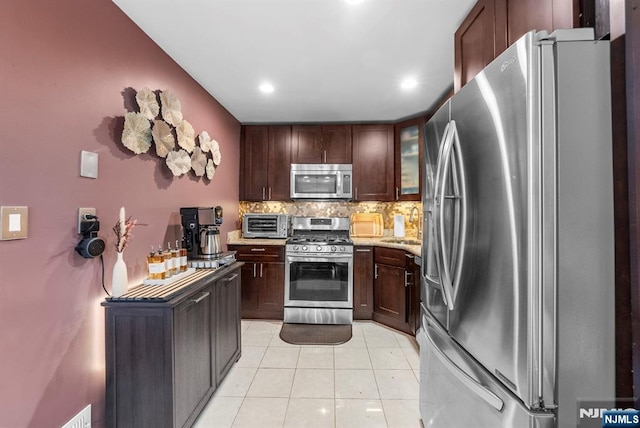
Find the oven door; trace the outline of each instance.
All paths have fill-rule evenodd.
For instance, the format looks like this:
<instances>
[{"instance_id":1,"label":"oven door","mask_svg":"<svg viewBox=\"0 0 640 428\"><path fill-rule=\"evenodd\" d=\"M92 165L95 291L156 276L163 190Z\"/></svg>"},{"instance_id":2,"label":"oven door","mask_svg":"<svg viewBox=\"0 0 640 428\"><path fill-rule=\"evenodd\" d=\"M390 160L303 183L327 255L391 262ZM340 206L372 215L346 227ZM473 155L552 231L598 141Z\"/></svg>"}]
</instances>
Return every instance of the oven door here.
<instances>
[{"instance_id":1,"label":"oven door","mask_svg":"<svg viewBox=\"0 0 640 428\"><path fill-rule=\"evenodd\" d=\"M341 254L293 255L288 254L286 258L285 279L285 307L341 308L353 309L353 256Z\"/></svg>"}]
</instances>

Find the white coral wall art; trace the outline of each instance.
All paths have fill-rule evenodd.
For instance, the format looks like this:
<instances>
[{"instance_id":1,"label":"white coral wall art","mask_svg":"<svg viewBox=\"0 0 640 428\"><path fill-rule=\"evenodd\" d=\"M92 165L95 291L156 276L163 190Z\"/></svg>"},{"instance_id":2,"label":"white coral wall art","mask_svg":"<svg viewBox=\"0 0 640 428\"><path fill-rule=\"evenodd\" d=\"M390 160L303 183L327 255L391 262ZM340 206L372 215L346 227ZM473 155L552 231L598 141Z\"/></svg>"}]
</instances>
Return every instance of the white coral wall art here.
<instances>
[{"instance_id":1,"label":"white coral wall art","mask_svg":"<svg viewBox=\"0 0 640 428\"><path fill-rule=\"evenodd\" d=\"M130 112L125 115L125 120L122 138L123 145L136 154L145 153L148 151L151 146L152 135L151 134L151 128L149 120L141 113Z\"/></svg>"},{"instance_id":2,"label":"white coral wall art","mask_svg":"<svg viewBox=\"0 0 640 428\"><path fill-rule=\"evenodd\" d=\"M158 115L160 111L160 107L157 101L155 93L146 87L137 92L136 96L136 100L138 105L140 109L140 113L144 115L147 119L151 120L155 119Z\"/></svg>"},{"instance_id":3,"label":"white coral wall art","mask_svg":"<svg viewBox=\"0 0 640 428\"><path fill-rule=\"evenodd\" d=\"M153 125L152 134L156 149L157 155L161 157L166 157L168 153L174 150L175 146L175 139L171 129L169 125L165 122L161 120L154 120Z\"/></svg>"},{"instance_id":4,"label":"white coral wall art","mask_svg":"<svg viewBox=\"0 0 640 428\"><path fill-rule=\"evenodd\" d=\"M207 162L207 158L206 156L199 147L195 147L191 156L191 166L194 171L196 176L200 177L204 175Z\"/></svg>"},{"instance_id":5,"label":"white coral wall art","mask_svg":"<svg viewBox=\"0 0 640 428\"><path fill-rule=\"evenodd\" d=\"M124 146L136 154L147 153L154 142L156 153L159 157L166 158L165 163L174 176L181 176L192 170L197 177L206 176L208 180L213 180L217 166L221 163L220 145L217 141L211 138L207 131L202 131L196 140L196 133L191 123L184 119L181 109L181 104L176 95L169 90L160 91L160 105L157 100L156 92L145 87L136 92L136 99L140 112L130 112L125 114L125 121L121 139ZM162 121L157 117L161 113Z\"/></svg>"},{"instance_id":6,"label":"white coral wall art","mask_svg":"<svg viewBox=\"0 0 640 428\"><path fill-rule=\"evenodd\" d=\"M160 95L162 106L162 118L169 124L177 127L183 119L183 115L181 109L181 104L179 100L175 94L168 90L164 90Z\"/></svg>"},{"instance_id":7,"label":"white coral wall art","mask_svg":"<svg viewBox=\"0 0 640 428\"><path fill-rule=\"evenodd\" d=\"M212 146L212 142L211 138L207 132L208 131L202 131L198 138L200 147L201 148L203 152L207 153L211 150Z\"/></svg>"},{"instance_id":8,"label":"white coral wall art","mask_svg":"<svg viewBox=\"0 0 640 428\"><path fill-rule=\"evenodd\" d=\"M212 157L213 161L216 166L220 165L222 156L221 155L219 148L212 148Z\"/></svg>"},{"instance_id":9,"label":"white coral wall art","mask_svg":"<svg viewBox=\"0 0 640 428\"><path fill-rule=\"evenodd\" d=\"M166 163L169 168L174 176L180 176L187 173L191 168L191 159L189 155L185 150L181 149L182 150L169 152L166 159Z\"/></svg>"},{"instance_id":10,"label":"white coral wall art","mask_svg":"<svg viewBox=\"0 0 640 428\"><path fill-rule=\"evenodd\" d=\"M215 172L215 167L213 163L212 159L208 159L206 167L206 177L210 180L212 180L214 176Z\"/></svg>"},{"instance_id":11,"label":"white coral wall art","mask_svg":"<svg viewBox=\"0 0 640 428\"><path fill-rule=\"evenodd\" d=\"M178 145L185 150L190 153L192 152L195 146L195 133L194 129L190 123L186 120L182 120L176 127L176 131L177 135Z\"/></svg>"}]
</instances>

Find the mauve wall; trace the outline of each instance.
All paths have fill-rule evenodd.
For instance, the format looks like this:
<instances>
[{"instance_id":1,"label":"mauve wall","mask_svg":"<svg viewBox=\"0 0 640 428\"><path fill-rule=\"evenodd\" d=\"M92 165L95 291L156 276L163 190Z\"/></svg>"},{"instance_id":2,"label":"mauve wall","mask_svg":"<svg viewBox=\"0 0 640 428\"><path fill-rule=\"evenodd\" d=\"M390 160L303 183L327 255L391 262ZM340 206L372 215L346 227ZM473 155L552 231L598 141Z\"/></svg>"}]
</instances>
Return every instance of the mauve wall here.
<instances>
[{"instance_id":1,"label":"mauve wall","mask_svg":"<svg viewBox=\"0 0 640 428\"><path fill-rule=\"evenodd\" d=\"M131 22L110 0L14 0L1 3L0 25L0 205L25 205L29 207L29 238L23 241L0 241L0 427L59 427L86 405L92 404L94 426L104 426L104 311L99 305L105 296L100 284L101 268L99 259L84 259L75 253L77 208L94 206L101 221L101 235L107 242L105 260L107 289L115 256L111 227L115 224L120 206L146 226L135 227L133 241L125 252L130 282L139 282L145 275L145 256L150 245L164 244L176 237L180 206L222 205L228 218L221 235L234 228L238 210L238 165L240 124ZM212 182L186 177L173 179L161 160L150 153L136 156L121 146L120 141L124 113L132 106L132 90L146 86L152 89L172 89L182 102L183 112L198 133L205 130L220 143L223 160ZM95 180L79 177L80 150L99 153L99 178Z\"/></svg>"}]
</instances>

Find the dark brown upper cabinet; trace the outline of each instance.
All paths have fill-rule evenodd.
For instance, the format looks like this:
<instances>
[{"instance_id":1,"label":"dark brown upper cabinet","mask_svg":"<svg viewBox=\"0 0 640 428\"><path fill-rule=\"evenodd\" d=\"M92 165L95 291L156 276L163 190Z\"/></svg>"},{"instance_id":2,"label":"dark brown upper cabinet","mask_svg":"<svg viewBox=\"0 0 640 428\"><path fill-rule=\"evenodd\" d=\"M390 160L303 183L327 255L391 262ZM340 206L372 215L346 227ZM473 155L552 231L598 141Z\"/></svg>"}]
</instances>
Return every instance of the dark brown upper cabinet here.
<instances>
[{"instance_id":1,"label":"dark brown upper cabinet","mask_svg":"<svg viewBox=\"0 0 640 428\"><path fill-rule=\"evenodd\" d=\"M290 174L291 126L278 126L256 125L243 127L242 146L240 160L241 164L240 173L240 199L248 201L285 201L290 199Z\"/></svg>"},{"instance_id":2,"label":"dark brown upper cabinet","mask_svg":"<svg viewBox=\"0 0 640 428\"><path fill-rule=\"evenodd\" d=\"M497 17L495 3L502 0L479 0L469 13L454 35L455 56L454 71L454 88L456 92L469 81L507 47L506 40L506 31L505 20L500 13L503 9L499 8Z\"/></svg>"},{"instance_id":3,"label":"dark brown upper cabinet","mask_svg":"<svg viewBox=\"0 0 640 428\"><path fill-rule=\"evenodd\" d=\"M425 122L424 117L419 117L399 123L395 125L395 200L400 201L421 201L421 189L422 185L421 172L423 137L423 130Z\"/></svg>"},{"instance_id":4,"label":"dark brown upper cabinet","mask_svg":"<svg viewBox=\"0 0 640 428\"><path fill-rule=\"evenodd\" d=\"M340 163L352 163L352 138L350 125L294 125L292 129L291 152L291 163L301 164Z\"/></svg>"},{"instance_id":5,"label":"dark brown upper cabinet","mask_svg":"<svg viewBox=\"0 0 640 428\"><path fill-rule=\"evenodd\" d=\"M454 39L455 54L454 87L456 92L509 46L518 40L522 35L532 30L545 30L551 32L557 29L579 27L582 3L576 0L479 0L469 13L456 32Z\"/></svg>"},{"instance_id":6,"label":"dark brown upper cabinet","mask_svg":"<svg viewBox=\"0 0 640 428\"><path fill-rule=\"evenodd\" d=\"M353 175L354 179L353 190L354 201L391 201L395 200L394 185L394 130L393 125L383 124L379 125L352 125L353 143Z\"/></svg>"}]
</instances>

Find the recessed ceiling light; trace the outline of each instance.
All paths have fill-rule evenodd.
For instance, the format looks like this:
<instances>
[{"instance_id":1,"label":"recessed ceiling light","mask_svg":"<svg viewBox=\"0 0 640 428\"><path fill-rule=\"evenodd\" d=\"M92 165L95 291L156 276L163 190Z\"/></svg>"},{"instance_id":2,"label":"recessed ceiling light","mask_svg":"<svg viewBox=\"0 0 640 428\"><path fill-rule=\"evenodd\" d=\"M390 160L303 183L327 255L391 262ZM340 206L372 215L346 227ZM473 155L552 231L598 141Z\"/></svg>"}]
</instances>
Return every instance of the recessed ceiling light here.
<instances>
[{"instance_id":1,"label":"recessed ceiling light","mask_svg":"<svg viewBox=\"0 0 640 428\"><path fill-rule=\"evenodd\" d=\"M259 90L263 93L270 93L274 92L274 87L271 83L267 82L263 82L259 87Z\"/></svg>"},{"instance_id":2,"label":"recessed ceiling light","mask_svg":"<svg viewBox=\"0 0 640 428\"><path fill-rule=\"evenodd\" d=\"M405 78L401 83L401 88L405 90L407 90L415 88L417 85L417 80L414 78Z\"/></svg>"},{"instance_id":3,"label":"recessed ceiling light","mask_svg":"<svg viewBox=\"0 0 640 428\"><path fill-rule=\"evenodd\" d=\"M345 0L346 3L352 5L357 5L362 3L366 0Z\"/></svg>"}]
</instances>

